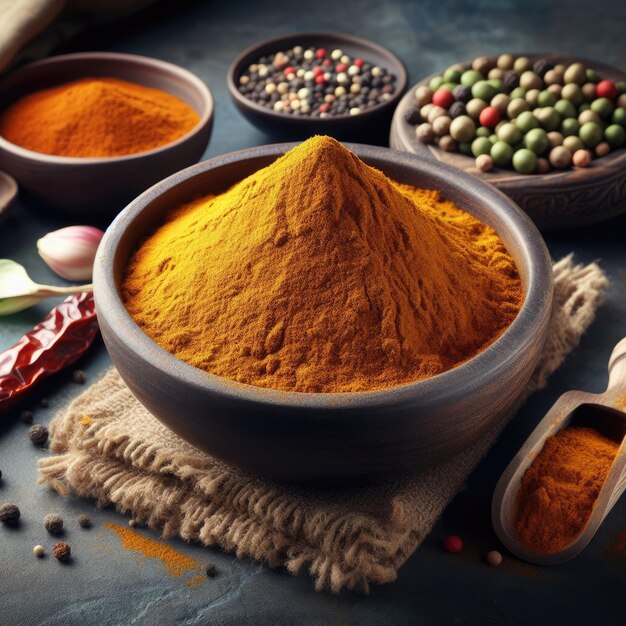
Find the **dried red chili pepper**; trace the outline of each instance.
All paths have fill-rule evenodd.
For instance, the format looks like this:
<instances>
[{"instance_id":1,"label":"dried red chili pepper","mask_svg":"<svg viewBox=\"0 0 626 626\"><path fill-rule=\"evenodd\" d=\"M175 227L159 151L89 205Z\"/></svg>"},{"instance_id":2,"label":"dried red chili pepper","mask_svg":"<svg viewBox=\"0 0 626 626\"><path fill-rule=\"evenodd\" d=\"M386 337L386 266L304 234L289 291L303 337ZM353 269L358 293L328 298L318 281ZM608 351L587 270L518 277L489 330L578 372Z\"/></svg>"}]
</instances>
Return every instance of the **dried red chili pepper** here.
<instances>
[{"instance_id":1,"label":"dried red chili pepper","mask_svg":"<svg viewBox=\"0 0 626 626\"><path fill-rule=\"evenodd\" d=\"M0 412L9 408L24 397L36 383L56 373L65 367L75 362L92 344L98 330L93 294L89 291L70 296L51 311L46 318L25 335L13 346L0 354Z\"/></svg>"}]
</instances>

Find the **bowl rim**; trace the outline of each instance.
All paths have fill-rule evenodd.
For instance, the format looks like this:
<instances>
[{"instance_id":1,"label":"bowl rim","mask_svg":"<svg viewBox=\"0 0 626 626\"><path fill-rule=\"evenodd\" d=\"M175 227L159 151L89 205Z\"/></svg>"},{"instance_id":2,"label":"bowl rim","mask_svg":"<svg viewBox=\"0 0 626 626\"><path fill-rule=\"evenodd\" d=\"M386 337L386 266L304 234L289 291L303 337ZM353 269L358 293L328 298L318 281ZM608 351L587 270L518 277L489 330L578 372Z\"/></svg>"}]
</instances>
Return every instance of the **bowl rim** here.
<instances>
[{"instance_id":1,"label":"bowl rim","mask_svg":"<svg viewBox=\"0 0 626 626\"><path fill-rule=\"evenodd\" d=\"M35 67L59 65L78 60L99 60L113 63L130 62L146 67L157 68L172 76L174 75L185 80L188 84L194 87L203 100L204 109L197 124L186 134L174 141L149 150L126 155L107 157L81 157L52 155L31 150L18 145L0 135L0 150L4 150L25 159L52 164L73 166L132 161L164 152L185 143L204 129L212 121L215 105L213 96L207 84L187 69L166 61L141 55L111 52L78 52L54 56L35 61L11 71L0 80L0 91L4 82Z\"/></svg>"},{"instance_id":2,"label":"bowl rim","mask_svg":"<svg viewBox=\"0 0 626 626\"><path fill-rule=\"evenodd\" d=\"M364 119L365 117L396 106L404 94L408 84L408 73L402 60L389 49L371 40L353 35L336 31L319 31L315 30L294 32L272 37L253 43L238 54L229 67L227 74L227 84L230 95L238 104L260 115L266 115L276 120L305 126L309 124L329 124L329 127L340 124L344 124L350 120ZM380 55L392 58L397 65L398 70L396 87L390 99L364 111L355 117L347 114L325 118L303 117L295 118L262 106L254 102L239 92L235 79L239 77L244 59L252 55L262 48L272 45L291 45L303 38L324 38L347 43L356 48L366 48L375 49Z\"/></svg>"},{"instance_id":3,"label":"bowl rim","mask_svg":"<svg viewBox=\"0 0 626 626\"><path fill-rule=\"evenodd\" d=\"M475 161L474 157L455 152L457 157L467 159L467 168L456 167L461 171L471 171L474 176L478 175L484 181L498 185L505 185L507 190L531 186L556 184L565 185L572 181L578 185L581 181L598 178L598 165L612 166L626 164L626 145L602 157L594 157L590 166L585 168L576 168L572 167L561 170L553 170L546 173L521 174L512 169L495 167L488 172L480 172L472 165ZM415 138L414 127L404 119L404 112L417 87L428 84L431 79L442 74L444 70L426 76L408 88L407 92L400 101L394 113L390 134L396 134L403 151L439 160L438 154L444 154L439 147L423 144ZM557 62L580 62L593 69L598 69L601 73L620 75L622 80L626 80L626 72L602 62L572 55L553 53L526 53L513 53L519 57L527 57L531 60L545 59ZM459 61L451 65L471 65L473 59ZM487 59L495 59L500 55L485 55Z\"/></svg>"},{"instance_id":4,"label":"bowl rim","mask_svg":"<svg viewBox=\"0 0 626 626\"><path fill-rule=\"evenodd\" d=\"M240 383L197 368L181 360L157 344L137 325L124 306L115 281L113 268L119 244L126 229L159 196L210 170L237 162L282 155L300 142L288 142L249 148L215 157L189 167L161 181L140 195L118 214L107 230L98 250L94 266L93 281L97 313L116 336L123 337L124 346L141 362L149 355L151 366L169 375L183 385L194 387L197 391L280 408L341 409L362 410L366 407L396 406L418 396L433 402L443 398L461 400L469 393L480 391L486 370L491 376L506 375L511 361L515 361L527 348L528 343L546 326L551 311L553 288L552 262L546 246L539 232L528 216L503 193L470 175L438 162L418 159L411 155L386 148L350 143L343 144L366 161L374 159L392 161L430 175L463 190L472 190L477 199L486 197L492 204L491 212L504 224L510 236L520 243L528 270L528 281L524 302L517 316L509 326L492 344L468 361L432 377L388 388L355 392L319 392L313 393L279 390Z\"/></svg>"}]
</instances>

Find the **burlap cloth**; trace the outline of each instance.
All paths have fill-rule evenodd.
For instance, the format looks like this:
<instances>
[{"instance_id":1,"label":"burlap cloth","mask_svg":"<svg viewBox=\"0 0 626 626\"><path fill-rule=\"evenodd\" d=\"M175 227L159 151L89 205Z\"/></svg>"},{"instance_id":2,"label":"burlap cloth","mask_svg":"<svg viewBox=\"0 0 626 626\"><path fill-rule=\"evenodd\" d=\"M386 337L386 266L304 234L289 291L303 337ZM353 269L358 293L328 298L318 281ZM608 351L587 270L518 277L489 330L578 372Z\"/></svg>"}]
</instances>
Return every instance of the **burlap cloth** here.
<instances>
[{"instance_id":1,"label":"burlap cloth","mask_svg":"<svg viewBox=\"0 0 626 626\"><path fill-rule=\"evenodd\" d=\"M166 536L179 535L183 539L236 552L237 556L264 561L273 567L284 566L294 575L307 566L318 590L327 589L337 592L344 587L367 591L370 583L393 582L401 565L415 551L462 484L499 435L506 422L449 462L401 481L361 488L326 491L288 486L252 476L225 465L184 442L159 423L133 397L114 369L110 371L53 419L51 449L59 455L40 460L41 481L65 496L71 493L96 499L99 506L113 504L119 511L132 514ZM608 281L597 265L575 266L569 256L554 265L555 293L553 312L546 347L523 397L544 386L549 375L560 365L592 321Z\"/></svg>"}]
</instances>

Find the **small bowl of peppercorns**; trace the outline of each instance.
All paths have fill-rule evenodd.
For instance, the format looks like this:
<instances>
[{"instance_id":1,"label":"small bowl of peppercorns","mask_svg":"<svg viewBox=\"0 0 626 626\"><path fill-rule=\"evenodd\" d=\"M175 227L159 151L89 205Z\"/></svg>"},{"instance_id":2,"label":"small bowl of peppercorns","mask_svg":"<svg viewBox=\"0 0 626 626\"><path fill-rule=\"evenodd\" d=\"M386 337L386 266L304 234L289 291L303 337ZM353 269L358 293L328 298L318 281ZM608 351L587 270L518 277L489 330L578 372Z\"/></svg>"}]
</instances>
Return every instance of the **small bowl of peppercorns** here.
<instances>
[{"instance_id":1,"label":"small bowl of peppercorns","mask_svg":"<svg viewBox=\"0 0 626 626\"><path fill-rule=\"evenodd\" d=\"M315 134L325 134L344 139L367 139L367 144L385 140L393 112L406 89L407 73L401 61L388 50L373 42L346 34L323 32L306 32L285 35L265 40L245 49L235 60L228 71L228 88L235 105L251 123L281 139L304 139Z\"/></svg>"},{"instance_id":2,"label":"small bowl of peppercorns","mask_svg":"<svg viewBox=\"0 0 626 626\"><path fill-rule=\"evenodd\" d=\"M391 147L427 158L434 158L474 174L507 194L524 209L542 230L584 225L608 219L626 210L626 73L598 62L560 55L501 54L458 63L417 83L401 101L394 115L390 138Z\"/></svg>"}]
</instances>

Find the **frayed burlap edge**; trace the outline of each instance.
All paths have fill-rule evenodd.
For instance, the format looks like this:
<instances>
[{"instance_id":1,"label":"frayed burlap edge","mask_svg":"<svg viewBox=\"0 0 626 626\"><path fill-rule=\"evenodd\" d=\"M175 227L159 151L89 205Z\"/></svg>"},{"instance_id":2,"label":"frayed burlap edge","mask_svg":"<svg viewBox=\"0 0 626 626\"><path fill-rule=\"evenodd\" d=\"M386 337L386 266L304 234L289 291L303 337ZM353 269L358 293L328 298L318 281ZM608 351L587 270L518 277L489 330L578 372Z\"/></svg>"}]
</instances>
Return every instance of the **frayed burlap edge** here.
<instances>
[{"instance_id":1,"label":"frayed burlap edge","mask_svg":"<svg viewBox=\"0 0 626 626\"><path fill-rule=\"evenodd\" d=\"M450 500L499 435L505 424L447 463L405 480L366 488L330 492L292 487L254 477L209 458L170 433L139 405L114 370L109 372L53 420L51 450L60 454L40 460L41 481L64 495L74 494L95 499L100 506L114 505L120 512L130 513L167 537L177 535L186 540L235 552L238 557L249 557L275 567L284 566L295 575L307 566L318 590L340 591L343 587L367 592L371 583L386 583L396 579L399 568L423 541ZM554 265L555 297L549 333L543 353L521 402L531 393L545 385L547 378L573 349L593 319L608 283L598 265L574 265L571 255Z\"/></svg>"}]
</instances>

